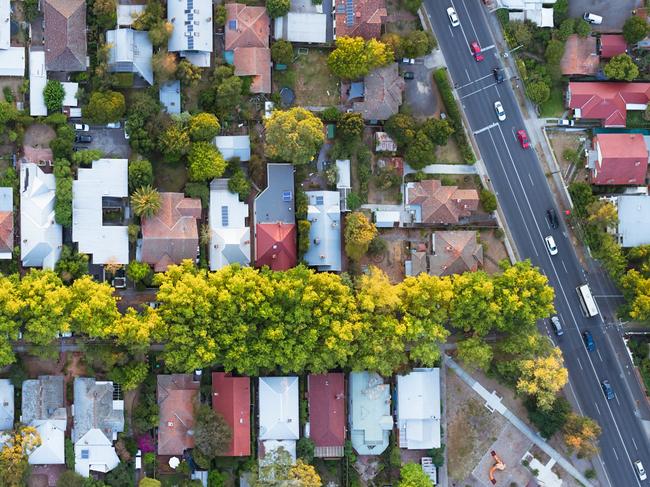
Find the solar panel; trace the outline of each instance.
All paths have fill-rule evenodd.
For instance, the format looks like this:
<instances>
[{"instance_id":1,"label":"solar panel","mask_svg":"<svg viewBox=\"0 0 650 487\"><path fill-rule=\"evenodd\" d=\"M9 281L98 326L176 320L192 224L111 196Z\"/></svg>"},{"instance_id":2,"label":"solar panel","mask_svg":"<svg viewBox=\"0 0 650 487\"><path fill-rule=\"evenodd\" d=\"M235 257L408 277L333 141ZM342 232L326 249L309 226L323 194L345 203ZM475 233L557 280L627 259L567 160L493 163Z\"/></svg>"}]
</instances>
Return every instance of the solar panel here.
<instances>
[{"instance_id":1,"label":"solar panel","mask_svg":"<svg viewBox=\"0 0 650 487\"><path fill-rule=\"evenodd\" d=\"M346 5L345 3L346 11L345 9L346 17L346 25L350 26L354 25L354 20L355 16L354 9L354 1L352 0L346 0Z\"/></svg>"},{"instance_id":2,"label":"solar panel","mask_svg":"<svg viewBox=\"0 0 650 487\"><path fill-rule=\"evenodd\" d=\"M292 200L292 192L290 191L284 191L282 194L282 198L284 202L291 202Z\"/></svg>"},{"instance_id":3,"label":"solar panel","mask_svg":"<svg viewBox=\"0 0 650 487\"><path fill-rule=\"evenodd\" d=\"M228 206L222 206L221 209L221 213L222 225L223 227L227 227L229 223L229 221Z\"/></svg>"},{"instance_id":4,"label":"solar panel","mask_svg":"<svg viewBox=\"0 0 650 487\"><path fill-rule=\"evenodd\" d=\"M84 459L89 459L89 450L85 449L82 449L81 452L81 458Z\"/></svg>"},{"instance_id":5,"label":"solar panel","mask_svg":"<svg viewBox=\"0 0 650 487\"><path fill-rule=\"evenodd\" d=\"M228 23L228 28L231 30L236 30L237 28L237 21L235 20L230 20Z\"/></svg>"},{"instance_id":6,"label":"solar panel","mask_svg":"<svg viewBox=\"0 0 650 487\"><path fill-rule=\"evenodd\" d=\"M324 204L324 200L323 196L316 196L316 204L318 205L322 205Z\"/></svg>"}]
</instances>

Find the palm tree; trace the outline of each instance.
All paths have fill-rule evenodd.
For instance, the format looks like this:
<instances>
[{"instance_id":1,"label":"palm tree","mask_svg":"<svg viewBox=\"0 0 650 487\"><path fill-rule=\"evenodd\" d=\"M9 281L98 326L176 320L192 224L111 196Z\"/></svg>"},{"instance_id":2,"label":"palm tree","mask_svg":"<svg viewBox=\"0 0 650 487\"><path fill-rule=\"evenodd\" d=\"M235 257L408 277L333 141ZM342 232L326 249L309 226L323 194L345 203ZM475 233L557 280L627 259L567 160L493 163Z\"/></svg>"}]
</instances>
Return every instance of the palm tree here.
<instances>
[{"instance_id":1,"label":"palm tree","mask_svg":"<svg viewBox=\"0 0 650 487\"><path fill-rule=\"evenodd\" d=\"M161 200L159 192L154 188L148 185L139 188L132 194L131 199L132 208L135 214L143 218L148 218L153 216L160 210L161 204Z\"/></svg>"}]
</instances>

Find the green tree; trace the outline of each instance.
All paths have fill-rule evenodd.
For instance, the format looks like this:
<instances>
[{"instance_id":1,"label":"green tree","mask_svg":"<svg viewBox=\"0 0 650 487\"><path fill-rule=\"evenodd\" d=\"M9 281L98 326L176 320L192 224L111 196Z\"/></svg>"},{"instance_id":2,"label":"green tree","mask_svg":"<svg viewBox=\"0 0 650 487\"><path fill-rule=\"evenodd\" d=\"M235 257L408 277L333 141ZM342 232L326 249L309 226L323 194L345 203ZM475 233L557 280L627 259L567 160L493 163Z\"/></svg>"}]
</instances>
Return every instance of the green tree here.
<instances>
[{"instance_id":1,"label":"green tree","mask_svg":"<svg viewBox=\"0 0 650 487\"><path fill-rule=\"evenodd\" d=\"M123 116L126 110L125 98L121 93L113 91L100 92L96 91L91 94L89 102L83 109L83 115L89 122L99 124L104 124L117 121Z\"/></svg>"},{"instance_id":2,"label":"green tree","mask_svg":"<svg viewBox=\"0 0 650 487\"><path fill-rule=\"evenodd\" d=\"M359 138L363 132L365 126L361 113L351 112L349 113L345 113L341 115L337 124L337 132L340 137L348 141Z\"/></svg>"},{"instance_id":3,"label":"green tree","mask_svg":"<svg viewBox=\"0 0 650 487\"><path fill-rule=\"evenodd\" d=\"M458 356L468 367L487 370L492 360L493 354L492 348L486 343L478 337L471 337L458 342L457 346L458 350Z\"/></svg>"},{"instance_id":4,"label":"green tree","mask_svg":"<svg viewBox=\"0 0 650 487\"><path fill-rule=\"evenodd\" d=\"M226 26L225 25L227 18L227 10L223 4L219 4L215 9L215 24L220 27Z\"/></svg>"},{"instance_id":5,"label":"green tree","mask_svg":"<svg viewBox=\"0 0 650 487\"><path fill-rule=\"evenodd\" d=\"M239 194L240 200L246 201L250 193L251 189L251 184L249 180L241 169L233 172L231 176L228 181L228 189L232 192Z\"/></svg>"},{"instance_id":6,"label":"green tree","mask_svg":"<svg viewBox=\"0 0 650 487\"><path fill-rule=\"evenodd\" d=\"M575 452L579 458L588 458L598 453L597 440L601 433L601 429L597 422L591 418L579 415L572 412L568 414L566 422L563 428L564 438L565 443L571 452Z\"/></svg>"},{"instance_id":7,"label":"green tree","mask_svg":"<svg viewBox=\"0 0 650 487\"><path fill-rule=\"evenodd\" d=\"M340 78L354 80L364 76L374 69L388 64L393 61L394 54L386 45L375 39L367 41L360 37L341 37L336 39L336 48L328 57L328 65L331 71Z\"/></svg>"},{"instance_id":8,"label":"green tree","mask_svg":"<svg viewBox=\"0 0 650 487\"><path fill-rule=\"evenodd\" d=\"M561 351L557 348L553 348L552 352L548 356L522 360L520 364L520 370L521 374L517 384L517 391L523 393L533 396L539 409L545 411L549 411L556 399L557 394L566 384L568 380L568 373L564 366Z\"/></svg>"},{"instance_id":9,"label":"green tree","mask_svg":"<svg viewBox=\"0 0 650 487\"><path fill-rule=\"evenodd\" d=\"M418 130L414 139L407 148L404 157L405 161L414 169L421 169L430 164L435 163L435 146L431 140L423 130Z\"/></svg>"},{"instance_id":10,"label":"green tree","mask_svg":"<svg viewBox=\"0 0 650 487\"><path fill-rule=\"evenodd\" d=\"M61 82L57 80L48 80L43 91L44 100L48 112L60 112L63 106L63 102L65 95L65 91Z\"/></svg>"},{"instance_id":11,"label":"green tree","mask_svg":"<svg viewBox=\"0 0 650 487\"><path fill-rule=\"evenodd\" d=\"M71 247L67 245L63 245L60 258L55 267L55 272L59 275L63 282L68 284L86 274L88 274L88 263L89 259L87 254L81 254L77 252Z\"/></svg>"},{"instance_id":12,"label":"green tree","mask_svg":"<svg viewBox=\"0 0 650 487\"><path fill-rule=\"evenodd\" d=\"M345 235L345 249L348 256L354 260L358 260L367 252L369 244L378 233L374 224L361 212L351 212L346 216Z\"/></svg>"},{"instance_id":13,"label":"green tree","mask_svg":"<svg viewBox=\"0 0 650 487\"><path fill-rule=\"evenodd\" d=\"M111 29L115 27L117 20L117 4L116 0L93 0L92 7L93 16L97 24L102 29Z\"/></svg>"},{"instance_id":14,"label":"green tree","mask_svg":"<svg viewBox=\"0 0 650 487\"><path fill-rule=\"evenodd\" d=\"M172 163L178 162L181 158L187 154L191 147L190 138L187 130L178 123L173 123L163 132L161 134L158 141L159 143L159 149L163 156L165 161Z\"/></svg>"},{"instance_id":15,"label":"green tree","mask_svg":"<svg viewBox=\"0 0 650 487\"><path fill-rule=\"evenodd\" d=\"M634 15L627 19L623 27L623 36L628 44L636 44L648 35L648 25L645 18Z\"/></svg>"},{"instance_id":16,"label":"green tree","mask_svg":"<svg viewBox=\"0 0 650 487\"><path fill-rule=\"evenodd\" d=\"M151 185L154 181L152 164L148 160L142 159L129 161L128 170L128 177L129 189L132 191L140 187Z\"/></svg>"},{"instance_id":17,"label":"green tree","mask_svg":"<svg viewBox=\"0 0 650 487\"><path fill-rule=\"evenodd\" d=\"M533 37L532 27L530 23L519 21L512 21L507 24L507 30L512 36L518 44L528 47L531 44Z\"/></svg>"},{"instance_id":18,"label":"green tree","mask_svg":"<svg viewBox=\"0 0 650 487\"><path fill-rule=\"evenodd\" d=\"M139 481L138 487L159 487L162 485L160 481L152 478L144 477Z\"/></svg>"},{"instance_id":19,"label":"green tree","mask_svg":"<svg viewBox=\"0 0 650 487\"><path fill-rule=\"evenodd\" d=\"M397 113L389 118L386 122L384 127L389 134L396 142L400 147L404 147L410 143L415 137L418 127L417 121L410 115L402 113Z\"/></svg>"},{"instance_id":20,"label":"green tree","mask_svg":"<svg viewBox=\"0 0 650 487\"><path fill-rule=\"evenodd\" d=\"M154 188L150 186L143 186L134 191L131 197L131 205L135 214L143 218L148 218L156 214L160 210L161 204L161 200L159 192Z\"/></svg>"},{"instance_id":21,"label":"green tree","mask_svg":"<svg viewBox=\"0 0 650 487\"><path fill-rule=\"evenodd\" d=\"M480 198L481 205L484 210L489 213L496 211L497 207L497 200L496 195L487 189L486 188L482 188L479 194Z\"/></svg>"},{"instance_id":22,"label":"green tree","mask_svg":"<svg viewBox=\"0 0 650 487\"><path fill-rule=\"evenodd\" d=\"M575 23L574 31L579 37L583 38L587 38L591 33L591 27L589 23L583 19L577 19Z\"/></svg>"},{"instance_id":23,"label":"green tree","mask_svg":"<svg viewBox=\"0 0 650 487\"><path fill-rule=\"evenodd\" d=\"M77 473L73 470L65 470L59 477L57 481L57 487L86 487L86 478Z\"/></svg>"},{"instance_id":24,"label":"green tree","mask_svg":"<svg viewBox=\"0 0 650 487\"><path fill-rule=\"evenodd\" d=\"M539 105L545 102L549 99L550 95L550 90L549 86L546 82L542 81L536 81L529 83L526 87L526 93L530 100L534 103Z\"/></svg>"},{"instance_id":25,"label":"green tree","mask_svg":"<svg viewBox=\"0 0 650 487\"><path fill-rule=\"evenodd\" d=\"M402 52L403 56L411 58L421 57L429 54L436 45L434 37L428 31L414 30L407 33L401 40L399 46Z\"/></svg>"},{"instance_id":26,"label":"green tree","mask_svg":"<svg viewBox=\"0 0 650 487\"><path fill-rule=\"evenodd\" d=\"M562 41L566 41L570 35L574 33L576 22L576 20L572 18L567 18L561 23L557 31L557 35L558 39Z\"/></svg>"},{"instance_id":27,"label":"green tree","mask_svg":"<svg viewBox=\"0 0 650 487\"><path fill-rule=\"evenodd\" d=\"M126 272L128 278L135 282L140 282L144 280L152 274L152 271L149 265L145 262L141 262L134 260L127 265Z\"/></svg>"},{"instance_id":28,"label":"green tree","mask_svg":"<svg viewBox=\"0 0 650 487\"><path fill-rule=\"evenodd\" d=\"M639 76L639 69L632 59L628 54L623 53L614 57L605 65L604 70L605 75L610 79L632 81Z\"/></svg>"},{"instance_id":29,"label":"green tree","mask_svg":"<svg viewBox=\"0 0 650 487\"><path fill-rule=\"evenodd\" d=\"M449 137L454 133L454 129L451 123L446 119L429 118L429 119L425 121L422 127L422 131L426 134L433 143L440 146L446 145Z\"/></svg>"},{"instance_id":30,"label":"green tree","mask_svg":"<svg viewBox=\"0 0 650 487\"><path fill-rule=\"evenodd\" d=\"M568 15L569 0L557 0L553 7L554 19L554 23L556 26L561 24L561 23Z\"/></svg>"},{"instance_id":31,"label":"green tree","mask_svg":"<svg viewBox=\"0 0 650 487\"><path fill-rule=\"evenodd\" d=\"M398 483L398 487L432 487L433 485L431 480L427 474L423 470L421 464L412 463L408 463L403 465L400 471L400 479Z\"/></svg>"},{"instance_id":32,"label":"green tree","mask_svg":"<svg viewBox=\"0 0 650 487\"><path fill-rule=\"evenodd\" d=\"M65 159L57 159L54 161L55 191L56 196L55 207L55 221L59 224L69 228L72 224L72 175L70 167L70 162Z\"/></svg>"},{"instance_id":33,"label":"green tree","mask_svg":"<svg viewBox=\"0 0 650 487\"><path fill-rule=\"evenodd\" d=\"M67 125L62 125L57 128L57 137L50 141L50 149L51 148L55 159L66 159L72 156L75 137L75 131L71 126L66 124Z\"/></svg>"},{"instance_id":34,"label":"green tree","mask_svg":"<svg viewBox=\"0 0 650 487\"><path fill-rule=\"evenodd\" d=\"M146 363L142 362L131 362L111 369L108 375L110 380L121 385L121 386L124 391L128 391L136 389L146 378L148 374L148 367Z\"/></svg>"},{"instance_id":35,"label":"green tree","mask_svg":"<svg viewBox=\"0 0 650 487\"><path fill-rule=\"evenodd\" d=\"M27 477L29 472L28 455L41 444L41 439L36 429L30 426L19 426L16 430L8 432L3 446L0 450L0 471L2 471L2 483L3 487L20 487L27 484Z\"/></svg>"},{"instance_id":36,"label":"green tree","mask_svg":"<svg viewBox=\"0 0 650 487\"><path fill-rule=\"evenodd\" d=\"M72 162L79 165L83 166L87 166L91 165L95 161L101 159L104 155L102 151L98 149L89 149L77 151L72 154Z\"/></svg>"},{"instance_id":37,"label":"green tree","mask_svg":"<svg viewBox=\"0 0 650 487\"><path fill-rule=\"evenodd\" d=\"M106 484L111 487L119 487L132 486L134 482L134 464L131 462L120 462L117 467L106 474L105 479Z\"/></svg>"},{"instance_id":38,"label":"green tree","mask_svg":"<svg viewBox=\"0 0 650 487\"><path fill-rule=\"evenodd\" d=\"M545 57L549 65L558 65L561 59L564 52L564 44L562 41L555 39L551 39L548 43L545 52Z\"/></svg>"},{"instance_id":39,"label":"green tree","mask_svg":"<svg viewBox=\"0 0 650 487\"><path fill-rule=\"evenodd\" d=\"M152 59L152 67L155 80L159 83L163 83L172 80L176 75L178 68L178 62L175 54L169 53L166 49L162 48L153 54Z\"/></svg>"},{"instance_id":40,"label":"green tree","mask_svg":"<svg viewBox=\"0 0 650 487\"><path fill-rule=\"evenodd\" d=\"M588 208L596 199L592 192L591 186L589 184L580 182L574 182L569 185L568 190L574 205L574 210L577 216L581 218L586 218L588 215Z\"/></svg>"},{"instance_id":41,"label":"green tree","mask_svg":"<svg viewBox=\"0 0 650 487\"><path fill-rule=\"evenodd\" d=\"M189 136L192 141L211 141L218 135L221 128L217 118L214 114L202 112L192 116L189 122Z\"/></svg>"},{"instance_id":42,"label":"green tree","mask_svg":"<svg viewBox=\"0 0 650 487\"><path fill-rule=\"evenodd\" d=\"M218 149L211 142L194 142L191 147L188 155L189 173L189 177L191 181L207 181L221 176L224 172L226 168L226 163Z\"/></svg>"},{"instance_id":43,"label":"green tree","mask_svg":"<svg viewBox=\"0 0 650 487\"><path fill-rule=\"evenodd\" d=\"M185 58L182 58L178 63L175 74L177 79L181 81L184 85L191 86L195 85L200 80L202 76L202 72L200 67L196 66L189 61Z\"/></svg>"},{"instance_id":44,"label":"green tree","mask_svg":"<svg viewBox=\"0 0 650 487\"><path fill-rule=\"evenodd\" d=\"M305 164L312 160L324 141L323 124L321 120L306 109L299 107L295 107L288 110L276 110L265 120L266 138L266 155L273 160L287 161L297 165Z\"/></svg>"},{"instance_id":45,"label":"green tree","mask_svg":"<svg viewBox=\"0 0 650 487\"><path fill-rule=\"evenodd\" d=\"M403 5L405 9L412 13L412 14L417 15L418 11L419 10L422 3L422 0L402 0Z\"/></svg>"},{"instance_id":46,"label":"green tree","mask_svg":"<svg viewBox=\"0 0 650 487\"><path fill-rule=\"evenodd\" d=\"M271 49L271 57L273 62L287 65L293 62L294 55L293 46L291 42L281 39L279 39L272 44Z\"/></svg>"},{"instance_id":47,"label":"green tree","mask_svg":"<svg viewBox=\"0 0 650 487\"><path fill-rule=\"evenodd\" d=\"M272 19L277 17L281 17L285 15L289 12L290 8L290 0L266 0L266 8L269 15Z\"/></svg>"},{"instance_id":48,"label":"green tree","mask_svg":"<svg viewBox=\"0 0 650 487\"><path fill-rule=\"evenodd\" d=\"M602 231L606 231L607 228L616 226L618 222L618 211L615 205L609 201L601 200L595 200L587 206L587 222L591 225L598 227Z\"/></svg>"},{"instance_id":49,"label":"green tree","mask_svg":"<svg viewBox=\"0 0 650 487\"><path fill-rule=\"evenodd\" d=\"M195 407L195 447L208 458L212 459L219 455L223 454L229 448L232 437L232 431L229 425L220 414L209 406L204 404L200 404Z\"/></svg>"},{"instance_id":50,"label":"green tree","mask_svg":"<svg viewBox=\"0 0 650 487\"><path fill-rule=\"evenodd\" d=\"M563 428L567 420L569 414L572 410L571 406L566 399L560 396L556 398L552 406L549 410L542 410L538 408L534 398L528 397L524 403L528 412L528 417L532 424L538 428L542 436L548 439Z\"/></svg>"},{"instance_id":51,"label":"green tree","mask_svg":"<svg viewBox=\"0 0 650 487\"><path fill-rule=\"evenodd\" d=\"M149 29L149 39L151 40L153 47L159 49L167 45L169 39L173 31L173 26L170 22L160 19L152 25ZM150 3L156 3L154 2L147 2Z\"/></svg>"}]
</instances>

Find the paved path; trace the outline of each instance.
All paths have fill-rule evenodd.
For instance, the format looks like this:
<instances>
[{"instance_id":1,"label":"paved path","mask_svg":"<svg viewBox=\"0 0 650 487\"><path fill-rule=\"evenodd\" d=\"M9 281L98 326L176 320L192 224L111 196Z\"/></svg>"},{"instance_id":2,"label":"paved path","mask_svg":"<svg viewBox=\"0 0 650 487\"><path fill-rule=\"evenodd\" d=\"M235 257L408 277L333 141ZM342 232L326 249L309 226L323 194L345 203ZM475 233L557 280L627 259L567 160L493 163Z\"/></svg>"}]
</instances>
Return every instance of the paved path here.
<instances>
[{"instance_id":1,"label":"paved path","mask_svg":"<svg viewBox=\"0 0 650 487\"><path fill-rule=\"evenodd\" d=\"M567 460L558 452L553 448L536 432L516 416L507 408L502 404L501 399L497 396L495 392L490 393L479 383L468 374L452 359L448 355L443 355L445 364L449 367L469 386L486 401L486 406L500 413L512 424L531 441L558 463L563 469L584 485L588 487L592 487L592 484Z\"/></svg>"},{"instance_id":2,"label":"paved path","mask_svg":"<svg viewBox=\"0 0 650 487\"><path fill-rule=\"evenodd\" d=\"M477 174L477 170L474 165L454 164L433 164L424 167L421 171L427 174L451 174L470 175ZM414 173L418 172L405 163L404 172L406 174Z\"/></svg>"}]
</instances>

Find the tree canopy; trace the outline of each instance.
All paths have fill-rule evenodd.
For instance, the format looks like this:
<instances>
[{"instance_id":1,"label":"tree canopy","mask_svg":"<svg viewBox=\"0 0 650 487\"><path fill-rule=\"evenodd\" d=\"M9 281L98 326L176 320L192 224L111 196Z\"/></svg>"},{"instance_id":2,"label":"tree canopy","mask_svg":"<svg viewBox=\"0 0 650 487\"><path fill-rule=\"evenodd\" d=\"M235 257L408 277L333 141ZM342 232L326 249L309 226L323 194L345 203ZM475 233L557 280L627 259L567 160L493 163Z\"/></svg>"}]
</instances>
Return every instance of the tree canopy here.
<instances>
[{"instance_id":1,"label":"tree canopy","mask_svg":"<svg viewBox=\"0 0 650 487\"><path fill-rule=\"evenodd\" d=\"M266 152L268 157L274 160L290 162L297 165L305 164L312 160L324 141L323 124L321 120L306 109L299 107L295 107L288 110L276 110L265 120L266 136Z\"/></svg>"},{"instance_id":2,"label":"tree canopy","mask_svg":"<svg viewBox=\"0 0 650 487\"><path fill-rule=\"evenodd\" d=\"M367 41L360 37L341 37L336 39L336 48L328 57L328 65L331 71L340 78L354 80L364 76L374 69L388 64L393 61L393 52L387 45L375 39Z\"/></svg>"},{"instance_id":3,"label":"tree canopy","mask_svg":"<svg viewBox=\"0 0 650 487\"><path fill-rule=\"evenodd\" d=\"M61 82L57 80L48 80L43 91L44 99L48 112L58 112L62 110L65 93L64 87Z\"/></svg>"},{"instance_id":4,"label":"tree canopy","mask_svg":"<svg viewBox=\"0 0 650 487\"><path fill-rule=\"evenodd\" d=\"M623 53L613 57L605 66L604 71L605 75L610 79L630 81L636 79L639 75L639 69L632 59L628 54Z\"/></svg>"},{"instance_id":5,"label":"tree canopy","mask_svg":"<svg viewBox=\"0 0 650 487\"><path fill-rule=\"evenodd\" d=\"M623 27L623 35L628 44L635 44L645 38L648 33L648 25L646 19L639 16L633 15L627 19Z\"/></svg>"},{"instance_id":6,"label":"tree canopy","mask_svg":"<svg viewBox=\"0 0 650 487\"><path fill-rule=\"evenodd\" d=\"M125 99L123 93L112 91L106 91L104 92L93 92L88 103L83 110L83 114L84 118L88 119L91 123L104 124L117 121L122 118L126 110Z\"/></svg>"}]
</instances>

